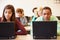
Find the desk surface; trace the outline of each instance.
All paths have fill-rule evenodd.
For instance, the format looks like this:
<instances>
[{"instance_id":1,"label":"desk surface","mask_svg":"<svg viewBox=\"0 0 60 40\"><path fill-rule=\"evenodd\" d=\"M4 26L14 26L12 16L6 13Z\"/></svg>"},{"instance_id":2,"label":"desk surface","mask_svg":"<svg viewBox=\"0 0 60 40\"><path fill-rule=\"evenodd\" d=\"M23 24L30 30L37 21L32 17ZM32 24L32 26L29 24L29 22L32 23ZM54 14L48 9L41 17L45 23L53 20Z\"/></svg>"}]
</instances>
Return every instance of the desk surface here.
<instances>
[{"instance_id":1,"label":"desk surface","mask_svg":"<svg viewBox=\"0 0 60 40\"><path fill-rule=\"evenodd\" d=\"M33 39L31 35L17 35L17 38L15 39L0 39L1 40L60 40L60 36L57 37L57 39Z\"/></svg>"},{"instance_id":2,"label":"desk surface","mask_svg":"<svg viewBox=\"0 0 60 40\"><path fill-rule=\"evenodd\" d=\"M32 30L31 29L31 26L26 26L28 27L23 27L28 31Z\"/></svg>"},{"instance_id":3,"label":"desk surface","mask_svg":"<svg viewBox=\"0 0 60 40\"><path fill-rule=\"evenodd\" d=\"M14 40L36 40L34 39L33 39L31 35L17 35L17 38ZM60 40L60 36L59 37L58 35L57 40ZM44 38L44 40L45 40L45 39ZM56 40L56 39L55 38L55 40Z\"/></svg>"}]
</instances>

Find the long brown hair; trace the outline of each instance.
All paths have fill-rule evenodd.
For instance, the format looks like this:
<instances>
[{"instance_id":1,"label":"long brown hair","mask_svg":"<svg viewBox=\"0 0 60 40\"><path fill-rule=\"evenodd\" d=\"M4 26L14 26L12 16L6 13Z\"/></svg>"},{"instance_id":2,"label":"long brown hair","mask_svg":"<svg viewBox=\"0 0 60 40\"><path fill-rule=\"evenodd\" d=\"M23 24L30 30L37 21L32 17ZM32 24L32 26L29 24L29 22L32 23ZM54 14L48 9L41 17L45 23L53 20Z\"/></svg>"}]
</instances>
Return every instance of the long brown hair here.
<instances>
[{"instance_id":1,"label":"long brown hair","mask_svg":"<svg viewBox=\"0 0 60 40\"><path fill-rule=\"evenodd\" d=\"M15 10L13 5L6 5L3 11L2 21L3 19L3 21L7 21L4 15L5 9L11 9L12 13L12 15L10 19L10 21L15 21Z\"/></svg>"}]
</instances>

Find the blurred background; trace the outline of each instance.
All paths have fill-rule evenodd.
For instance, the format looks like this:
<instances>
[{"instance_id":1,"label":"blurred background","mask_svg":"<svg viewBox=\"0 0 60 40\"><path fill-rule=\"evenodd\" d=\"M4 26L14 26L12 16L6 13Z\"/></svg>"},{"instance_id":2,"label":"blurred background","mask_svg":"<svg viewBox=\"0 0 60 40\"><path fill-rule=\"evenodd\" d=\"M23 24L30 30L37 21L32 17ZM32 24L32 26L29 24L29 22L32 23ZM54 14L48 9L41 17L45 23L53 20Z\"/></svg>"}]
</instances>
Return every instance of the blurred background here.
<instances>
[{"instance_id":1,"label":"blurred background","mask_svg":"<svg viewBox=\"0 0 60 40\"><path fill-rule=\"evenodd\" d=\"M19 8L23 8L24 10L24 15L27 16L31 16L35 14L32 13L32 9L35 7L42 7L47 6L51 7L53 14L53 15L58 16L60 16L60 0L0 0L0 18L2 16L2 12L4 7L6 6L4 5L11 4L16 8L14 9ZM17 17L17 14L16 15Z\"/></svg>"}]
</instances>

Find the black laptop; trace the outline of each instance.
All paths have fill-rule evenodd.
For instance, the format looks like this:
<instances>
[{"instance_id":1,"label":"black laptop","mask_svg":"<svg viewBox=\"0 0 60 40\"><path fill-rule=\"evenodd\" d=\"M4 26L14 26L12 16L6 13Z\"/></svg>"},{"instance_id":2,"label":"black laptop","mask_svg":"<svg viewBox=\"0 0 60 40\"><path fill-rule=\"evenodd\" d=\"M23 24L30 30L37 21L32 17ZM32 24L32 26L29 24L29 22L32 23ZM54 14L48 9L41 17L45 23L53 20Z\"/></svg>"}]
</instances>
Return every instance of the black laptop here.
<instances>
[{"instance_id":1,"label":"black laptop","mask_svg":"<svg viewBox=\"0 0 60 40\"><path fill-rule=\"evenodd\" d=\"M33 27L33 39L56 39L57 37L57 21L33 21L32 25Z\"/></svg>"},{"instance_id":2,"label":"black laptop","mask_svg":"<svg viewBox=\"0 0 60 40\"><path fill-rule=\"evenodd\" d=\"M16 37L15 30L15 26L14 22L0 22L0 39L15 39Z\"/></svg>"}]
</instances>

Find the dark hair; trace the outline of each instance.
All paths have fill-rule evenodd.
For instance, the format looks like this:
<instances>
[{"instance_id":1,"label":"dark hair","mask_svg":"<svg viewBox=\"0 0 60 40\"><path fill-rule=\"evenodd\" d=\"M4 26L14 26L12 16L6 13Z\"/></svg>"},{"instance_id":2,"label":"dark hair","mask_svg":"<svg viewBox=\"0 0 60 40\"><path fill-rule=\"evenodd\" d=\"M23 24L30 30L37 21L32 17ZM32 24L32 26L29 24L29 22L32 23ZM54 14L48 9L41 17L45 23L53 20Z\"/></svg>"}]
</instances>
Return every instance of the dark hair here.
<instances>
[{"instance_id":1,"label":"dark hair","mask_svg":"<svg viewBox=\"0 0 60 40\"><path fill-rule=\"evenodd\" d=\"M32 9L33 14L34 12L34 10L38 8L36 7Z\"/></svg>"},{"instance_id":2,"label":"dark hair","mask_svg":"<svg viewBox=\"0 0 60 40\"><path fill-rule=\"evenodd\" d=\"M25 11L21 8L17 8L16 11L17 13L21 12L21 13Z\"/></svg>"},{"instance_id":3,"label":"dark hair","mask_svg":"<svg viewBox=\"0 0 60 40\"><path fill-rule=\"evenodd\" d=\"M5 9L11 9L12 13L12 15L10 19L10 21L15 21L15 10L13 5L6 5L3 11L3 21L7 21L4 15Z\"/></svg>"},{"instance_id":4,"label":"dark hair","mask_svg":"<svg viewBox=\"0 0 60 40\"><path fill-rule=\"evenodd\" d=\"M47 9L50 10L51 14L52 14L51 8L49 7L44 7L42 10L43 13L43 10Z\"/></svg>"}]
</instances>

